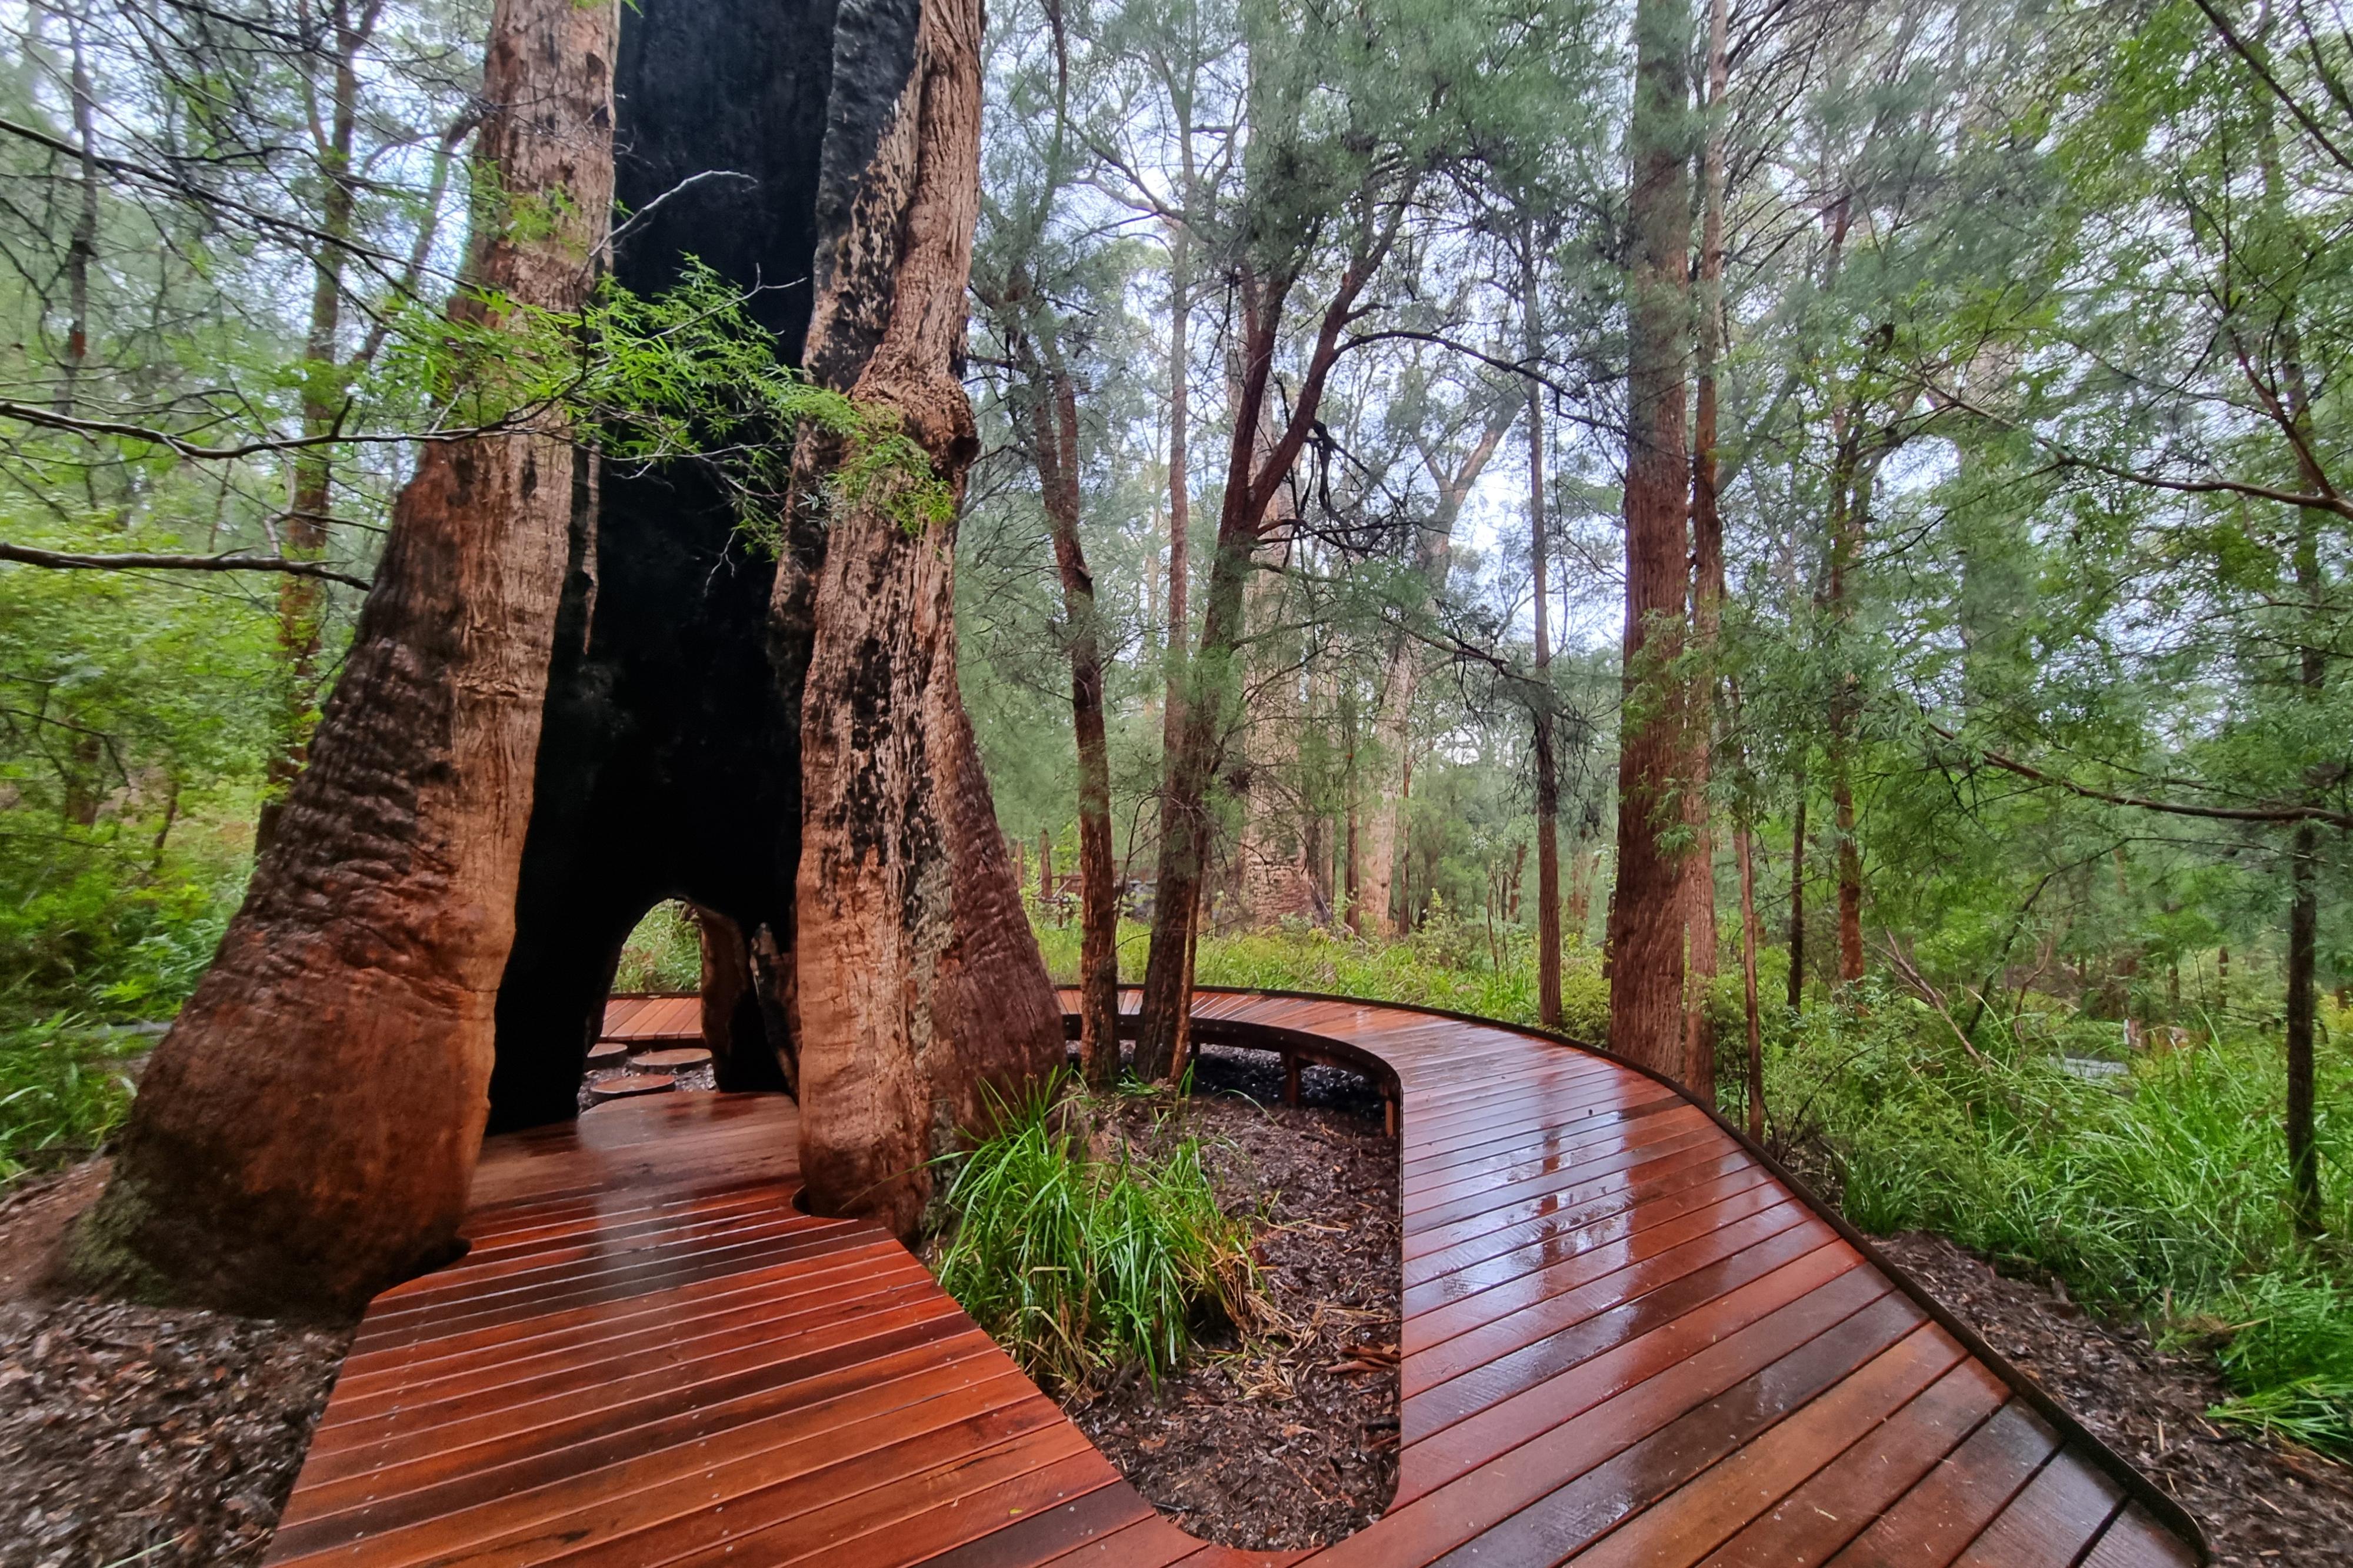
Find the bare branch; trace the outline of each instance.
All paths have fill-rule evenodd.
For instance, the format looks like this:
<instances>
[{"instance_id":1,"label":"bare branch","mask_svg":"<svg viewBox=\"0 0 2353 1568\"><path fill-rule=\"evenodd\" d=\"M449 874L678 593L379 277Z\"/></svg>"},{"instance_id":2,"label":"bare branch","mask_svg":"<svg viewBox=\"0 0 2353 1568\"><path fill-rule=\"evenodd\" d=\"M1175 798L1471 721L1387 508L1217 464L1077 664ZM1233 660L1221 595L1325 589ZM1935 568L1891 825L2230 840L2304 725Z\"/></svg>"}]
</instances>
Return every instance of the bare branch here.
<instances>
[{"instance_id":1,"label":"bare branch","mask_svg":"<svg viewBox=\"0 0 2353 1568\"><path fill-rule=\"evenodd\" d=\"M372 583L319 563L284 558L232 554L217 556L128 552L94 554L61 552L0 542L0 560L49 569L107 570L164 570L216 572L268 572L338 583L366 592Z\"/></svg>"}]
</instances>

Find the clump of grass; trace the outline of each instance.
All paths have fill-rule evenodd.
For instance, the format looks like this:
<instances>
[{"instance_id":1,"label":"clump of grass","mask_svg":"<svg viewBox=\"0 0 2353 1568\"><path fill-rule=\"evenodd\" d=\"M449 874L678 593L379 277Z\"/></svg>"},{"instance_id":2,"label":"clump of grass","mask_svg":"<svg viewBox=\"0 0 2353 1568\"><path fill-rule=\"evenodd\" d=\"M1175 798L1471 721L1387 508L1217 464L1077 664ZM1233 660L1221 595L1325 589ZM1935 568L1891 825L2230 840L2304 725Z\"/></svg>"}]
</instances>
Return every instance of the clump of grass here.
<instances>
[{"instance_id":1,"label":"clump of grass","mask_svg":"<svg viewBox=\"0 0 2353 1568\"><path fill-rule=\"evenodd\" d=\"M1217 1321L1245 1321L1251 1271L1246 1225L1219 1209L1196 1140L1185 1138L1159 1158L1127 1148L1096 1158L1072 1128L1086 1124L1088 1102L1063 1082L1015 1106L1000 1106L997 1131L969 1152L950 1158L954 1173L943 1200L948 1216L935 1266L942 1285L1032 1376L1050 1385L1079 1388L1108 1371L1135 1367L1155 1380L1180 1362L1198 1329Z\"/></svg>"},{"instance_id":2,"label":"clump of grass","mask_svg":"<svg viewBox=\"0 0 2353 1568\"><path fill-rule=\"evenodd\" d=\"M153 1039L121 1034L70 1013L59 1013L0 1033L0 1189L26 1174L57 1166L94 1151L128 1115L133 1089L128 1063L153 1045Z\"/></svg>"}]
</instances>

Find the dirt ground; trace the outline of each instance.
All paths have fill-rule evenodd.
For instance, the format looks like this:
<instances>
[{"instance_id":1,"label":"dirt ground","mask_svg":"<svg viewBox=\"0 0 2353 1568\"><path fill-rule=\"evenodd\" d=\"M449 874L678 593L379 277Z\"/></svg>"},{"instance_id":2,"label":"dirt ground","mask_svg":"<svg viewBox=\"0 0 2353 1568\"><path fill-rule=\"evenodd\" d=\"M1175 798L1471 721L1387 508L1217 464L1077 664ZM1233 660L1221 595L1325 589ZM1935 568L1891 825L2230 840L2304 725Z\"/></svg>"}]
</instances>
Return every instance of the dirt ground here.
<instances>
[{"instance_id":1,"label":"dirt ground","mask_svg":"<svg viewBox=\"0 0 2353 1568\"><path fill-rule=\"evenodd\" d=\"M2097 1318L2066 1299L2062 1289L2000 1274L1989 1263L1939 1236L1911 1233L1878 1241L1882 1249L2000 1352L2044 1386L2089 1429L2182 1504L2204 1527L2219 1564L2353 1566L2353 1468L2242 1436L2207 1423L2203 1412L2230 1394L2207 1356L2160 1352L2141 1325Z\"/></svg>"},{"instance_id":2,"label":"dirt ground","mask_svg":"<svg viewBox=\"0 0 2353 1568\"><path fill-rule=\"evenodd\" d=\"M349 1342L349 1332L302 1329L196 1310L162 1310L41 1295L37 1291L69 1223L97 1196L107 1167L100 1159L13 1191L0 1201L0 1568L194 1568L200 1563L238 1568L260 1560Z\"/></svg>"},{"instance_id":3,"label":"dirt ground","mask_svg":"<svg viewBox=\"0 0 2353 1568\"><path fill-rule=\"evenodd\" d=\"M1197 1058L1194 1098L1160 1137L1198 1136L1223 1208L1263 1215L1256 1251L1270 1307L1294 1328L1244 1347L1229 1335L1155 1389L1138 1380L1066 1405L1076 1422L1152 1502L1198 1538L1246 1548L1302 1547L1342 1539L1378 1516L1394 1492L1398 1419L1396 1356L1400 1282L1397 1144L1384 1131L1380 1100L1360 1078L1324 1068L1306 1069L1299 1109L1282 1107L1278 1057L1206 1047ZM1130 1136L1145 1137L1156 1112L1146 1101L1122 1111Z\"/></svg>"}]
</instances>

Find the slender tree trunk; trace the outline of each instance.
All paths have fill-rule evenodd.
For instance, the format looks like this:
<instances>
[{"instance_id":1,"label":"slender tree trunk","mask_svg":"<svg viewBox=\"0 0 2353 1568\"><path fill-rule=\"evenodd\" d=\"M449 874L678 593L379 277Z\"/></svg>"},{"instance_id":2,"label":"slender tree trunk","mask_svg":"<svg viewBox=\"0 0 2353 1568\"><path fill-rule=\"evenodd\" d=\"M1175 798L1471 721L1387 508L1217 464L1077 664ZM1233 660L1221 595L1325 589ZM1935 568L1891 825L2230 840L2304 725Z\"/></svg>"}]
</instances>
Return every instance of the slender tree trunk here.
<instances>
[{"instance_id":1,"label":"slender tree trunk","mask_svg":"<svg viewBox=\"0 0 2353 1568\"><path fill-rule=\"evenodd\" d=\"M1710 0L1705 96L1707 128L1702 161L1702 223L1695 310L1695 385L1691 503L1692 549L1691 617L1699 670L1691 693L1687 772L1683 791L1684 817L1693 836L1683 867L1688 967L1684 1004L1684 1084L1696 1095L1711 1102L1715 1099L1715 1037L1709 1006L1718 952L1713 830L1709 789L1713 759L1716 663L1725 586L1723 525L1719 508L1717 369L1724 349L1722 303L1726 168L1724 101L1728 68L1728 13L1726 0Z\"/></svg>"},{"instance_id":2,"label":"slender tree trunk","mask_svg":"<svg viewBox=\"0 0 2353 1568\"><path fill-rule=\"evenodd\" d=\"M1863 882L1852 781L1852 753L1861 700L1860 680L1850 667L1848 643L1853 611L1848 577L1857 547L1863 479L1857 457L1857 435L1849 420L1835 421L1837 454L1832 466L1826 605L1838 639L1838 668L1831 700L1826 743L1836 839L1835 858L1840 982L1848 986L1864 978L1862 914Z\"/></svg>"},{"instance_id":3,"label":"slender tree trunk","mask_svg":"<svg viewBox=\"0 0 2353 1568\"><path fill-rule=\"evenodd\" d=\"M1416 541L1417 571L1422 594L1433 601L1443 592L1451 567L1451 531L1468 498L1518 415L1515 401L1499 398L1472 449L1448 472L1425 454L1425 464L1438 488L1430 519ZM1399 928L1390 910L1404 837L1404 791L1377 788L1366 835L1363 910L1376 935L1394 937ZM1374 720L1375 746L1383 779L1402 773L1419 665L1419 650L1410 637L1400 631L1391 637Z\"/></svg>"},{"instance_id":4,"label":"slender tree trunk","mask_svg":"<svg viewBox=\"0 0 2353 1568\"><path fill-rule=\"evenodd\" d=\"M1802 1008L1806 936L1805 899L1807 823L1809 796L1805 769L1801 763L1797 770L1793 786L1797 803L1794 807L1788 946L1789 957L1787 1004L1793 1015Z\"/></svg>"},{"instance_id":5,"label":"slender tree trunk","mask_svg":"<svg viewBox=\"0 0 2353 1568\"><path fill-rule=\"evenodd\" d=\"M1169 321L1168 574L1163 742L1164 752L1172 756L1182 742L1187 667L1190 642L1188 601L1190 509L1188 475L1190 248L1190 232L1180 224L1171 240Z\"/></svg>"},{"instance_id":6,"label":"slender tree trunk","mask_svg":"<svg viewBox=\"0 0 2353 1568\"><path fill-rule=\"evenodd\" d=\"M312 441L332 434L343 409L336 382L346 254L355 213L356 185L352 163L358 96L358 56L373 34L379 6L369 3L354 20L345 0L336 0L329 16L335 45L324 142L313 147L313 160L324 181L304 353L301 400L302 435ZM280 824L286 792L305 763L320 689L327 584L315 578L289 575L279 584L277 635L286 686L275 744L265 768L264 801L257 821L256 853L266 850ZM281 551L291 559L316 560L326 554L332 502L332 471L329 447L311 445L295 455Z\"/></svg>"},{"instance_id":7,"label":"slender tree trunk","mask_svg":"<svg viewBox=\"0 0 2353 1568\"><path fill-rule=\"evenodd\" d=\"M1686 378L1691 345L1689 299L1691 121L1688 87L1691 16L1683 0L1636 0L1636 79L1630 137L1634 169L1630 219L1635 241L1629 295L1629 416L1625 496L1626 548L1625 706L1620 730L1619 848L1610 914L1611 1049L1639 1064L1679 1079L1687 1069L1683 1048L1684 928L1678 855L1660 848L1661 836L1678 825L1686 698L1674 668L1682 652L1688 578L1689 464L1686 445Z\"/></svg>"},{"instance_id":8,"label":"slender tree trunk","mask_svg":"<svg viewBox=\"0 0 2353 1568\"><path fill-rule=\"evenodd\" d=\"M931 1192L931 1160L988 1120L992 1092L1018 1095L1063 1058L1062 1018L1022 910L957 682L953 611L954 521L908 527L893 508L910 477L886 476L828 505L819 563L791 552L780 567L773 612L778 626L814 627L802 697L803 832L796 895L802 1171L815 1213L871 1215L912 1237ZM869 75L836 71L818 208L822 222L806 361L813 380L892 415L959 496L978 443L959 379L978 180L982 83L979 0L923 0L917 14L841 11L834 58L907 61L894 100L881 101ZM795 465L801 496L840 456L829 439L807 436Z\"/></svg>"},{"instance_id":9,"label":"slender tree trunk","mask_svg":"<svg viewBox=\"0 0 2353 1568\"><path fill-rule=\"evenodd\" d=\"M396 506L383 563L306 769L212 968L161 1046L142 1086L110 1188L79 1233L74 1266L83 1282L252 1312L338 1313L354 1310L376 1290L448 1253L463 1207L487 1108L494 997L506 960L575 489L575 448L554 426L426 448ZM587 296L610 203L615 6L561 0L501 0L491 20L480 157L508 194L555 219L480 236L470 273L487 289L549 311L578 310Z\"/></svg>"},{"instance_id":10,"label":"slender tree trunk","mask_svg":"<svg viewBox=\"0 0 2353 1568\"><path fill-rule=\"evenodd\" d=\"M1116 1081L1119 1060L1115 889L1100 625L1093 583L1080 540L1079 435L1074 390L1067 372L1049 364L1032 410L1037 462L1063 595L1079 780L1078 808L1081 844L1082 948L1080 963L1082 1073L1090 1086L1106 1089Z\"/></svg>"},{"instance_id":11,"label":"slender tree trunk","mask_svg":"<svg viewBox=\"0 0 2353 1568\"><path fill-rule=\"evenodd\" d=\"M1755 886L1752 834L1745 816L1736 823L1735 850L1739 870L1742 924L1742 956L1746 1035L1746 1074L1747 1127L1752 1139L1762 1143L1766 1131L1757 957L1759 936L1754 890Z\"/></svg>"},{"instance_id":12,"label":"slender tree trunk","mask_svg":"<svg viewBox=\"0 0 2353 1568\"><path fill-rule=\"evenodd\" d=\"M1534 749L1536 767L1537 921L1539 1021L1549 1028L1561 1026L1561 917L1557 837L1558 788L1549 668L1550 658L1544 431L1541 389L1531 382L1527 398L1528 484L1534 604L1534 661L1535 698ZM1532 226L1523 225L1523 307L1525 351L1532 359L1541 351L1535 235Z\"/></svg>"},{"instance_id":13,"label":"slender tree trunk","mask_svg":"<svg viewBox=\"0 0 2353 1568\"><path fill-rule=\"evenodd\" d=\"M70 414L75 406L89 350L89 282L95 258L100 202L100 180L94 143L94 89L89 74L81 15L69 12L66 16L69 58L69 92L79 160L79 206L66 257L69 324L65 355L56 407L60 414Z\"/></svg>"},{"instance_id":14,"label":"slender tree trunk","mask_svg":"<svg viewBox=\"0 0 2353 1568\"><path fill-rule=\"evenodd\" d=\"M2295 828L2291 860L2291 899L2286 983L2285 1044L2287 1068L2285 1135L2290 1167L2291 1205L2298 1233L2309 1239L2321 1232L2321 1199L2315 1119L2315 1037L2316 916L2316 875L2317 832L2307 822Z\"/></svg>"}]
</instances>

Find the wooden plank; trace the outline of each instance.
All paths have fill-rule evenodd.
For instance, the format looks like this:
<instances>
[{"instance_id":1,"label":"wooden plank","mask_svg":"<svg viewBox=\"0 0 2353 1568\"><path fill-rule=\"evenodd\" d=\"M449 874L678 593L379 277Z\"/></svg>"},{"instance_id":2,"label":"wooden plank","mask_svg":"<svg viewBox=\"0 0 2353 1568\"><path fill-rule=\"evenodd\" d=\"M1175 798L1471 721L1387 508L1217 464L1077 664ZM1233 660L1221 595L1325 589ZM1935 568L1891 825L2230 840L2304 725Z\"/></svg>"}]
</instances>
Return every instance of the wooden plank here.
<instances>
[{"instance_id":1,"label":"wooden plank","mask_svg":"<svg viewBox=\"0 0 2353 1568\"><path fill-rule=\"evenodd\" d=\"M2083 1563L2082 1568L2194 1568L2198 1558L2188 1545L2164 1526L2139 1502L2132 1502L2112 1520Z\"/></svg>"},{"instance_id":2,"label":"wooden plank","mask_svg":"<svg viewBox=\"0 0 2353 1568\"><path fill-rule=\"evenodd\" d=\"M2026 1406L2013 1400L2006 1405L1908 1493L1830 1561L1837 1568L1947 1568L2042 1465L2059 1445L2055 1433Z\"/></svg>"},{"instance_id":3,"label":"wooden plank","mask_svg":"<svg viewBox=\"0 0 2353 1568\"><path fill-rule=\"evenodd\" d=\"M2070 1568L2124 1505L2122 1488L2082 1455L2063 1446L1959 1557L1955 1568Z\"/></svg>"},{"instance_id":4,"label":"wooden plank","mask_svg":"<svg viewBox=\"0 0 2353 1568\"><path fill-rule=\"evenodd\" d=\"M1845 1545L1968 1437L2009 1396L2007 1388L1974 1361L1964 1363L1843 1454L1708 1557L1704 1568L1813 1568Z\"/></svg>"}]
</instances>

